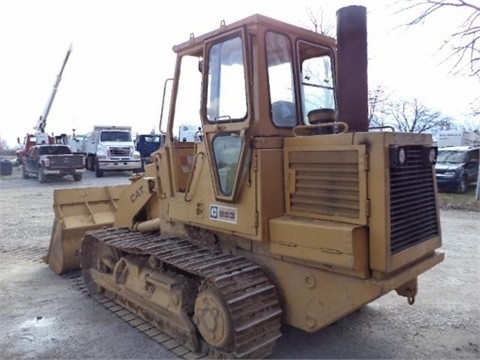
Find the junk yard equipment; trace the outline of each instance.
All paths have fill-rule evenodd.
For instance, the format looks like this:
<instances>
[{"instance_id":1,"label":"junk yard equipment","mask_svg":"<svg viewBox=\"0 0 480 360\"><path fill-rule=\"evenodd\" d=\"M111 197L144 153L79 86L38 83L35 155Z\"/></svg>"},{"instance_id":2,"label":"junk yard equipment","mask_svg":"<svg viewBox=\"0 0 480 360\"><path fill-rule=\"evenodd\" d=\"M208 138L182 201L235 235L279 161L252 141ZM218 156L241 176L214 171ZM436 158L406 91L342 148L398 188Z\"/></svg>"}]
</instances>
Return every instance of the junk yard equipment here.
<instances>
[{"instance_id":1,"label":"junk yard equipment","mask_svg":"<svg viewBox=\"0 0 480 360\"><path fill-rule=\"evenodd\" d=\"M43 144L55 144L55 137L48 135L45 131L48 116L62 78L62 75L69 58L72 51L72 46L70 45L69 49L68 49L63 62L59 73L56 78L53 88L43 112L40 116L35 127L35 133L26 135L23 142L23 148L17 151L17 163L22 165L25 156L29 151L32 146ZM18 137L17 141L20 143L20 139Z\"/></svg>"},{"instance_id":2,"label":"junk yard equipment","mask_svg":"<svg viewBox=\"0 0 480 360\"><path fill-rule=\"evenodd\" d=\"M112 299L171 336L192 351L208 351L211 357L240 358L260 358L272 353L283 323L313 333L393 290L413 304L417 291L417 277L443 261L434 167L436 152L431 135L393 132L368 132L366 8L354 6L337 11L337 44L334 39L256 14L229 25L222 22L220 28L174 47L177 59L165 145L153 154L154 163L146 166L145 173L121 188L62 189L55 192L54 207L56 217L48 261L58 273L79 264L76 246L81 244L81 267L89 292ZM177 126L198 119L203 141L175 141ZM68 249L60 255L70 263L65 267L55 260L55 249Z\"/></svg>"}]
</instances>

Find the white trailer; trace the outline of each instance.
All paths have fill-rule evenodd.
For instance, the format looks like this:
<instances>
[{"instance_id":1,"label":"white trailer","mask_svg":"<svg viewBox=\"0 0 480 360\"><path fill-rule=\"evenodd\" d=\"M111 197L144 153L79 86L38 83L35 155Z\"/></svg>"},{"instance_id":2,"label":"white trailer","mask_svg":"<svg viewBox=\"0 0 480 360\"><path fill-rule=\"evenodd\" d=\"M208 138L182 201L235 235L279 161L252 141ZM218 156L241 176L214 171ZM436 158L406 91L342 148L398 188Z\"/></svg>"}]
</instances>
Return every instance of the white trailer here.
<instances>
[{"instance_id":1,"label":"white trailer","mask_svg":"<svg viewBox=\"0 0 480 360\"><path fill-rule=\"evenodd\" d=\"M436 135L437 143L438 147L463 146L480 146L480 134L475 132L461 131L444 131L440 132Z\"/></svg>"},{"instance_id":2,"label":"white trailer","mask_svg":"<svg viewBox=\"0 0 480 360\"><path fill-rule=\"evenodd\" d=\"M102 177L105 171L141 171L142 167L140 153L135 150L134 142L132 136L132 130L130 126L94 126L94 130L86 135L85 145L86 159L86 168L96 172L96 177Z\"/></svg>"}]
</instances>

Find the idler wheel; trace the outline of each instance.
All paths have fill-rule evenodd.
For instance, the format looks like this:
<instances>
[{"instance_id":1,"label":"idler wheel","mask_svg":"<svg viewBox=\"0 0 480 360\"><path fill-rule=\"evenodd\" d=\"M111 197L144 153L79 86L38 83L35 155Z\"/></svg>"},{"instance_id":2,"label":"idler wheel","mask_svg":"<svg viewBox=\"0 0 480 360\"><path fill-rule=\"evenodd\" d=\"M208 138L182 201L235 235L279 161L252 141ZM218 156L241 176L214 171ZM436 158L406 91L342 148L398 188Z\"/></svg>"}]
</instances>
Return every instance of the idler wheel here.
<instances>
[{"instance_id":1,"label":"idler wheel","mask_svg":"<svg viewBox=\"0 0 480 360\"><path fill-rule=\"evenodd\" d=\"M233 342L233 324L227 307L226 307L224 298L218 292L213 289L206 289L199 294L196 299L194 309L195 311L193 320L202 336L207 343L217 348L225 348Z\"/></svg>"}]
</instances>

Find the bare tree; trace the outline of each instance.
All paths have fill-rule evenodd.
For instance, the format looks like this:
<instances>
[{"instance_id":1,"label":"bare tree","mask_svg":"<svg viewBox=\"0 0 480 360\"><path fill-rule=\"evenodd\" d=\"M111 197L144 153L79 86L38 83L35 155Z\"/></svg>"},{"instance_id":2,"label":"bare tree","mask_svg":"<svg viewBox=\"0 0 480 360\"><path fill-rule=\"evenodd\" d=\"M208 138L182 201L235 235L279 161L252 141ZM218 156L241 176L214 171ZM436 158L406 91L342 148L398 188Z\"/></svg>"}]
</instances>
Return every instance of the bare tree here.
<instances>
[{"instance_id":1,"label":"bare tree","mask_svg":"<svg viewBox=\"0 0 480 360\"><path fill-rule=\"evenodd\" d=\"M480 124L480 98L478 98L470 104L470 111L468 115L473 117L477 117L479 118L478 120Z\"/></svg>"},{"instance_id":2,"label":"bare tree","mask_svg":"<svg viewBox=\"0 0 480 360\"><path fill-rule=\"evenodd\" d=\"M307 7L307 17L310 25L306 27L308 28L313 27L313 31L320 34L327 36L333 36L335 29L335 25L329 18L325 18L323 9L320 6L315 13L310 7Z\"/></svg>"},{"instance_id":3,"label":"bare tree","mask_svg":"<svg viewBox=\"0 0 480 360\"><path fill-rule=\"evenodd\" d=\"M390 94L388 94L385 88L379 85L373 89L369 89L368 98L368 105L369 109L368 122L370 128L377 127L381 127L385 126L385 106L389 98Z\"/></svg>"},{"instance_id":4,"label":"bare tree","mask_svg":"<svg viewBox=\"0 0 480 360\"><path fill-rule=\"evenodd\" d=\"M407 23L408 26L423 23L434 14L440 12L457 11L461 9L465 11L465 17L457 30L452 33L442 46L444 48L449 45L452 47L453 54L456 60L453 66L453 70L457 72L461 71L464 65L467 64L469 73L473 76L480 76L480 6L477 0L465 1L467 0L403 0L401 4L402 8L400 11L415 11L414 18Z\"/></svg>"},{"instance_id":5,"label":"bare tree","mask_svg":"<svg viewBox=\"0 0 480 360\"><path fill-rule=\"evenodd\" d=\"M444 116L438 111L429 108L422 104L418 99L415 98L411 100L390 101L386 106L385 112L394 127L401 132L409 132L422 133L430 131L443 130L451 130L455 126L452 118Z\"/></svg>"},{"instance_id":6,"label":"bare tree","mask_svg":"<svg viewBox=\"0 0 480 360\"><path fill-rule=\"evenodd\" d=\"M466 131L480 133L480 121L476 120L465 120L461 126L460 127L461 129Z\"/></svg>"}]
</instances>

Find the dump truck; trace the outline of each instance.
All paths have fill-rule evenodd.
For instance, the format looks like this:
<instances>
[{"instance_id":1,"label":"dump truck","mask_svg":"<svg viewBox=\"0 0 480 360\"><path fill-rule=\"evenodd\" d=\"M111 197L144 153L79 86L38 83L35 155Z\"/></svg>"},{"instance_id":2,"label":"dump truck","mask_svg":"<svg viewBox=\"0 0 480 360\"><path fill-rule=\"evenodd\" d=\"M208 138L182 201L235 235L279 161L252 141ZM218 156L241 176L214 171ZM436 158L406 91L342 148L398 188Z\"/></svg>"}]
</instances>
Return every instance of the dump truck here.
<instances>
[{"instance_id":1,"label":"dump truck","mask_svg":"<svg viewBox=\"0 0 480 360\"><path fill-rule=\"evenodd\" d=\"M316 332L390 292L406 297L406 303L414 304L418 289L417 278L444 260L434 167L437 151L429 134L368 131L368 96L366 7L350 6L337 10L337 39L258 14L227 24L223 21L217 29L173 47L177 57L164 145L153 154L153 161L127 185L78 189L57 189L54 194L55 221L47 261L58 274L80 267L91 297L115 301L191 351L221 358L262 358L270 355L281 336L282 323L309 332ZM180 141L175 135L179 125L197 120L203 134L195 141Z\"/></svg>"},{"instance_id":2,"label":"dump truck","mask_svg":"<svg viewBox=\"0 0 480 360\"><path fill-rule=\"evenodd\" d=\"M84 140L84 151L86 155L86 168L95 172L97 177L103 177L105 172L117 171L141 171L142 165L140 153L136 151L132 135L132 130L130 126L122 126L108 125L110 126L95 125L92 132L87 133Z\"/></svg>"}]
</instances>

